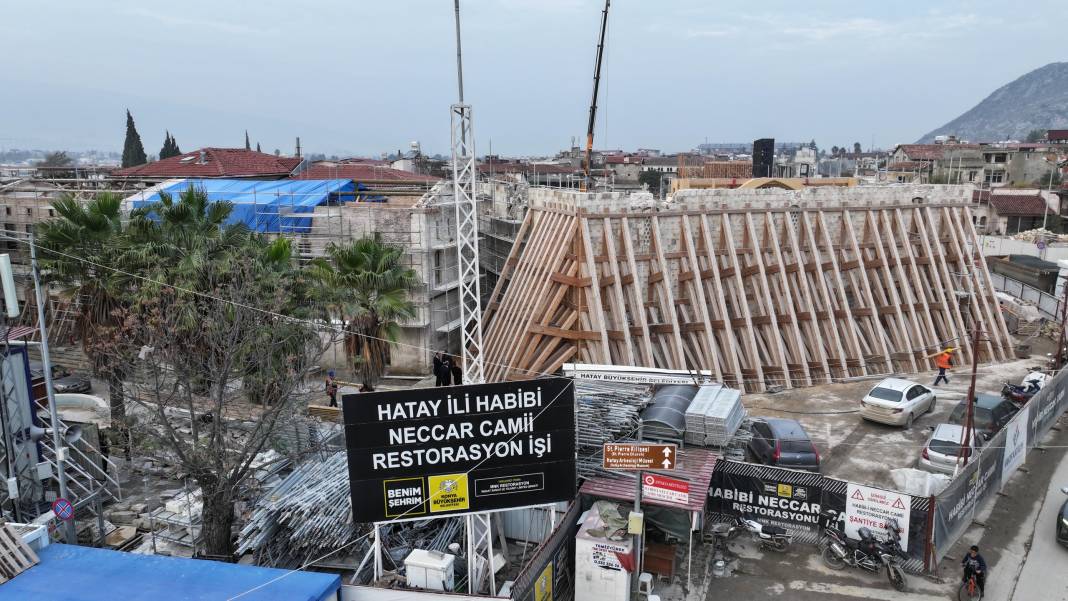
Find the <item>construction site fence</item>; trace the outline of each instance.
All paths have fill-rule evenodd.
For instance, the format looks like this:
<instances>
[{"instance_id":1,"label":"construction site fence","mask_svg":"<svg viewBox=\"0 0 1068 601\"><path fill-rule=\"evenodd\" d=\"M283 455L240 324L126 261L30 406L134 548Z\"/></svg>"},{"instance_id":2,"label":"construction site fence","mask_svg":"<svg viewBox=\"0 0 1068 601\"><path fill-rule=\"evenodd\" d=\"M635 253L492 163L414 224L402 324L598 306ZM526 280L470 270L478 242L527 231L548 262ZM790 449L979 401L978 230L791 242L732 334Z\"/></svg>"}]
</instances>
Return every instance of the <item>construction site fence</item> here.
<instances>
[{"instance_id":1,"label":"construction site fence","mask_svg":"<svg viewBox=\"0 0 1068 601\"><path fill-rule=\"evenodd\" d=\"M985 442L977 454L959 471L946 488L936 495L932 535L933 561L929 567L933 568L965 533L977 515L1006 485L1017 469L1024 464L1030 451L1042 445L1042 441L1068 407L1068 370L1062 369L1015 415L1001 431Z\"/></svg>"},{"instance_id":2,"label":"construction site fence","mask_svg":"<svg viewBox=\"0 0 1068 601\"><path fill-rule=\"evenodd\" d=\"M922 573L929 553L931 498L913 495L832 478L817 473L721 459L716 464L710 486L707 518L709 522L727 522L741 516L753 518L761 523L785 528L799 541L814 544L820 543L823 525L836 524L855 539L854 529L866 524L877 537L885 536L885 528L879 525L885 517L894 517L904 529L902 544L908 556L901 566L911 573Z\"/></svg>"},{"instance_id":3,"label":"construction site fence","mask_svg":"<svg viewBox=\"0 0 1068 601\"><path fill-rule=\"evenodd\" d=\"M511 588L510 598L515 601L574 601L574 584L571 576L574 572L574 551L575 537L579 528L578 519L581 512L581 503L573 501L548 537L517 575ZM551 598L544 594L551 590Z\"/></svg>"}]
</instances>

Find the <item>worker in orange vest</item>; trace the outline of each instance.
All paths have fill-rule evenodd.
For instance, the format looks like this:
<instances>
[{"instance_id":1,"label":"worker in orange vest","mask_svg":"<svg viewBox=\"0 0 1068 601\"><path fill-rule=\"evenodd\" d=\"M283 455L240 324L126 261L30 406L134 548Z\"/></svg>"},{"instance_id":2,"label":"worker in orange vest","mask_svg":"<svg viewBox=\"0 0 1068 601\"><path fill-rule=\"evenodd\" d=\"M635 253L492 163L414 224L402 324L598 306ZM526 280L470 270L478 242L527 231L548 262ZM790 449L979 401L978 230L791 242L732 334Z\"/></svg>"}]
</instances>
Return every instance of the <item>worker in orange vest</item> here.
<instances>
[{"instance_id":1,"label":"worker in orange vest","mask_svg":"<svg viewBox=\"0 0 1068 601\"><path fill-rule=\"evenodd\" d=\"M934 356L935 364L939 371L934 382L933 386L937 386L941 380L948 384L949 380L945 372L953 366L951 362L952 354L958 349L951 347L946 347L942 352L926 356L929 358Z\"/></svg>"}]
</instances>

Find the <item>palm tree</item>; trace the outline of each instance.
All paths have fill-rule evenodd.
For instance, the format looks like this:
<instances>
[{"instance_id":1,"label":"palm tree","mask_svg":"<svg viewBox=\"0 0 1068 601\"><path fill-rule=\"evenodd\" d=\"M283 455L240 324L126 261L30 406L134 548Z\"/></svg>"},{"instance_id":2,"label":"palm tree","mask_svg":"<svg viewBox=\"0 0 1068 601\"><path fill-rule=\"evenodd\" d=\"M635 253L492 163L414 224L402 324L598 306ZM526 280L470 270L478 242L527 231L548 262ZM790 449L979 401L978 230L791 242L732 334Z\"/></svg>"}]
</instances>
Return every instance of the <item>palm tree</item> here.
<instances>
[{"instance_id":1,"label":"palm tree","mask_svg":"<svg viewBox=\"0 0 1068 601\"><path fill-rule=\"evenodd\" d=\"M346 325L345 344L346 356L357 372L365 389L372 390L384 371L390 343L396 343L401 321L415 317L415 307L408 294L418 286L419 280L415 271L400 264L404 253L402 248L384 243L376 236L359 239L346 245L330 244L327 248L327 259L316 260L310 269L326 291L335 317Z\"/></svg>"},{"instance_id":2,"label":"palm tree","mask_svg":"<svg viewBox=\"0 0 1068 601\"><path fill-rule=\"evenodd\" d=\"M122 198L116 194L102 193L84 205L70 195L59 198L52 205L60 219L40 223L37 228L42 252L41 266L49 281L64 287L63 294L72 300L76 309L76 331L95 374L108 380L112 420L121 426L125 417L123 386L124 366L115 364L112 348L117 342L122 315L126 307L123 294L129 280L124 271L122 242L125 232L121 217Z\"/></svg>"}]
</instances>

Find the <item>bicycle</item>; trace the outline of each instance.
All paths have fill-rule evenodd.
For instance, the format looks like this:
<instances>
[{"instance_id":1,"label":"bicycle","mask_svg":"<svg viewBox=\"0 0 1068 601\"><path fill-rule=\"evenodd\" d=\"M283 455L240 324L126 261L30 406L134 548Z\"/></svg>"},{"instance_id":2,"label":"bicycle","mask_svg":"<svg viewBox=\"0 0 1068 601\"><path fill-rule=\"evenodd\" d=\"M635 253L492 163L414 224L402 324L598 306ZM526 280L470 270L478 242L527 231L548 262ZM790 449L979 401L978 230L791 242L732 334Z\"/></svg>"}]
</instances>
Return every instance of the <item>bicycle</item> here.
<instances>
[{"instance_id":1,"label":"bicycle","mask_svg":"<svg viewBox=\"0 0 1068 601\"><path fill-rule=\"evenodd\" d=\"M978 585L977 575L973 571L964 582L962 582L958 590L958 601L977 601L982 598L982 592Z\"/></svg>"}]
</instances>

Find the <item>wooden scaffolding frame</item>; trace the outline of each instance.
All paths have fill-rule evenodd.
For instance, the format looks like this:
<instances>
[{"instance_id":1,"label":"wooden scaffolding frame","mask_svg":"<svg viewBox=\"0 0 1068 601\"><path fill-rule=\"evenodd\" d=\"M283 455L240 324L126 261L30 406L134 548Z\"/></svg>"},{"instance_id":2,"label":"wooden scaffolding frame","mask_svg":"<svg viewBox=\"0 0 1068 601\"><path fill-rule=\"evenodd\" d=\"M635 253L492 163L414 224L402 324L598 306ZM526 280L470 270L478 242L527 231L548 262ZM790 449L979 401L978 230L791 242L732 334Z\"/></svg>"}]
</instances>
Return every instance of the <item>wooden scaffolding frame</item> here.
<instances>
[{"instance_id":1,"label":"wooden scaffolding frame","mask_svg":"<svg viewBox=\"0 0 1068 601\"><path fill-rule=\"evenodd\" d=\"M975 323L987 334L979 355L981 361L1008 360L1012 347L985 264L976 249L972 217L966 202L909 197L904 191L902 200L875 202L797 202L794 196L758 207L685 203L653 209L622 204L585 205L576 197L541 201L530 208L488 305L486 316L486 370L489 381L525 378L554 371L568 361L677 369L708 369L726 384L749 391L806 386L861 376L910 373L934 368L927 355L946 345L960 347L960 361L971 361L970 350L964 342Z\"/></svg>"}]
</instances>

